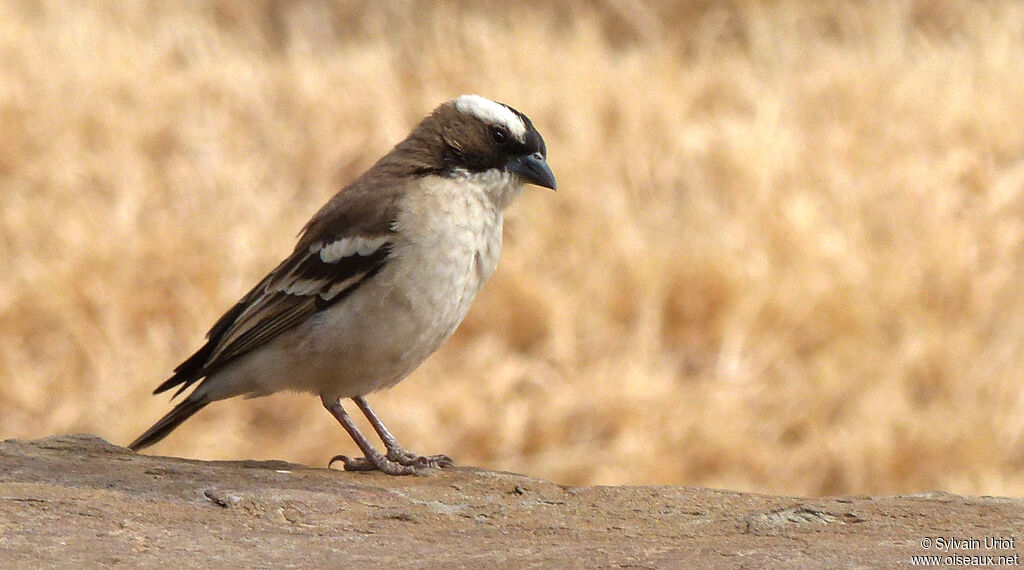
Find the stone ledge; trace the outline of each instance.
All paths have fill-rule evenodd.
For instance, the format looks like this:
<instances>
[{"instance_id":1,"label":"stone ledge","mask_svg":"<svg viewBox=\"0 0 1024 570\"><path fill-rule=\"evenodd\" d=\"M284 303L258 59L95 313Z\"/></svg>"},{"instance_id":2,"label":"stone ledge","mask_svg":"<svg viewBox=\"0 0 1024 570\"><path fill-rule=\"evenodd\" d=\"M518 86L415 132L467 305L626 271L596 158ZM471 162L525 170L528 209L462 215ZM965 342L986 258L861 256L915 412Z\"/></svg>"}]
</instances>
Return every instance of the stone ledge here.
<instances>
[{"instance_id":1,"label":"stone ledge","mask_svg":"<svg viewBox=\"0 0 1024 570\"><path fill-rule=\"evenodd\" d=\"M34 441L7 440L0 445L0 567L27 567L123 565L128 567L349 566L430 567L612 566L733 568L738 567L822 567L839 568L909 566L913 555L948 554L920 546L924 537L1015 537L1016 550L957 550L962 555L1024 554L1024 499L967 497L941 493L886 497L795 498L685 487L568 487L520 475L464 467L438 471L426 476L393 478L376 473L349 473L272 461L210 462L139 455L90 435L65 435Z\"/></svg>"}]
</instances>

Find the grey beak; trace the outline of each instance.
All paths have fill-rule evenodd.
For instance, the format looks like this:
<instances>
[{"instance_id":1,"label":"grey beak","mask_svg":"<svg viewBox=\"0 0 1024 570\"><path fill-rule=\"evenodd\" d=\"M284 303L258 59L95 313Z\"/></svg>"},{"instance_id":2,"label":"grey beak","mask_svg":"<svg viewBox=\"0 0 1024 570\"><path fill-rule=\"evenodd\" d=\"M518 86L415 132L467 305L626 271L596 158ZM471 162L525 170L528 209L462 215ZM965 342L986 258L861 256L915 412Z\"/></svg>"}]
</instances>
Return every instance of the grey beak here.
<instances>
[{"instance_id":1,"label":"grey beak","mask_svg":"<svg viewBox=\"0 0 1024 570\"><path fill-rule=\"evenodd\" d=\"M544 156L538 152L532 154L522 155L512 158L507 164L507 169L512 172L518 175L527 182L543 187L556 190L556 180Z\"/></svg>"}]
</instances>

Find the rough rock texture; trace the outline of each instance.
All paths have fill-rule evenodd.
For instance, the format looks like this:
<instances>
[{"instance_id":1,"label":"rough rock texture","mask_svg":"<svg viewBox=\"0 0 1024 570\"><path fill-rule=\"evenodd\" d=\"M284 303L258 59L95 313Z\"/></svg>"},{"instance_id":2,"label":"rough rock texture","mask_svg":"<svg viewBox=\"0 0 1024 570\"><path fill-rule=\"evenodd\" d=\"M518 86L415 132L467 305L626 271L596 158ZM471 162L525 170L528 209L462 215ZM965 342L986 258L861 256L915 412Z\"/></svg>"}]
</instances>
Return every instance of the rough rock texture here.
<instances>
[{"instance_id":1,"label":"rough rock texture","mask_svg":"<svg viewBox=\"0 0 1024 570\"><path fill-rule=\"evenodd\" d=\"M74 435L31 441L0 442L0 568L119 565L134 567L439 567L725 567L908 567L914 555L1018 556L1024 552L1024 499L962 497L943 493L892 497L796 498L681 487L566 487L520 475L469 468L446 469L424 476L395 478L373 473L350 473L277 462L208 462L139 455L92 436ZM937 552L938 537L972 538L1013 537L1015 548L960 548ZM935 541L927 551L921 544L925 538Z\"/></svg>"}]
</instances>

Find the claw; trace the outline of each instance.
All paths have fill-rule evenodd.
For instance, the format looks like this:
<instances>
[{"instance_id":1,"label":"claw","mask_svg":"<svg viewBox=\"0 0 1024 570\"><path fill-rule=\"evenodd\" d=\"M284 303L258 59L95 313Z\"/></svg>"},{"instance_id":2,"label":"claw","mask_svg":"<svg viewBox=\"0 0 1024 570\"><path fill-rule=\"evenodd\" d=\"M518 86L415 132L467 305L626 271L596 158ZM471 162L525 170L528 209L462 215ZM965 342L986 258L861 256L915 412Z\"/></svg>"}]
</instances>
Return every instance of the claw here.
<instances>
[{"instance_id":1,"label":"claw","mask_svg":"<svg viewBox=\"0 0 1024 570\"><path fill-rule=\"evenodd\" d=\"M390 475L403 475L416 474L418 470L416 467L402 464L390 460L379 454L369 458L365 457L353 458L343 455L339 455L334 457L329 461L328 468L332 466L334 462L341 461L345 471L373 471L378 470Z\"/></svg>"},{"instance_id":2,"label":"claw","mask_svg":"<svg viewBox=\"0 0 1024 570\"><path fill-rule=\"evenodd\" d=\"M386 458L402 465L413 466L419 468L442 468L454 466L453 460L446 455L440 454L429 456L420 456L416 454L405 450L401 448L392 448L388 450Z\"/></svg>"},{"instance_id":3,"label":"claw","mask_svg":"<svg viewBox=\"0 0 1024 570\"><path fill-rule=\"evenodd\" d=\"M343 455L337 455L330 460L328 464L328 469L337 461L341 461L345 471L370 471L378 469L372 462L363 457L357 458L353 458Z\"/></svg>"},{"instance_id":4,"label":"claw","mask_svg":"<svg viewBox=\"0 0 1024 570\"><path fill-rule=\"evenodd\" d=\"M388 456L381 455L370 458L365 457L351 458L345 455L337 455L328 462L328 469L337 461L343 462L344 471L371 471L378 470L391 475L417 474L426 470L444 468L453 466L454 462L447 455L420 456L407 452L395 453L389 452Z\"/></svg>"}]
</instances>

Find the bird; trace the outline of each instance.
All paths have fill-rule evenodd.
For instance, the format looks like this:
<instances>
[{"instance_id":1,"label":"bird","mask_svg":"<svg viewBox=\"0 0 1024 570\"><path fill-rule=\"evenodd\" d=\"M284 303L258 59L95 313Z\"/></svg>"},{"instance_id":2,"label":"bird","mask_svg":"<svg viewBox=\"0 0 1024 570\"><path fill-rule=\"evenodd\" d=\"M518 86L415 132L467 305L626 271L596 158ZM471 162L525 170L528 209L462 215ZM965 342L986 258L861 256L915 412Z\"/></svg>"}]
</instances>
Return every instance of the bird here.
<instances>
[{"instance_id":1,"label":"bird","mask_svg":"<svg viewBox=\"0 0 1024 570\"><path fill-rule=\"evenodd\" d=\"M333 456L327 467L340 460L347 471L380 471L390 475L409 475L455 464L447 455L420 456L404 449L366 402L365 396L401 382L452 335L465 317L474 298L496 269L502 244L504 211L528 184L556 190L556 180L549 165L545 141L527 116L508 105L477 95L463 95L440 104L386 155L335 194L302 228L293 251L212 325L201 348L175 368L173 375L154 390L154 395L176 388L172 400L193 386L192 392L127 447L136 451L155 444L210 403L238 396L262 397L284 390L314 393L359 447L364 457ZM380 453L358 428L341 403L351 398L382 441L387 453Z\"/></svg>"}]
</instances>

